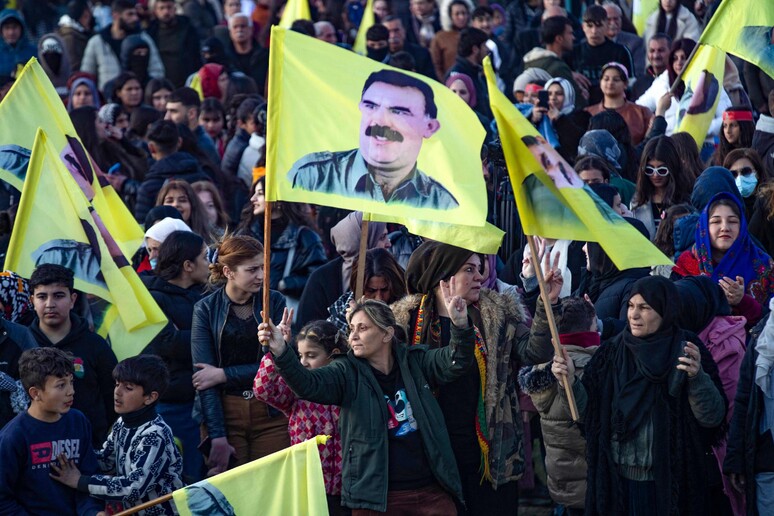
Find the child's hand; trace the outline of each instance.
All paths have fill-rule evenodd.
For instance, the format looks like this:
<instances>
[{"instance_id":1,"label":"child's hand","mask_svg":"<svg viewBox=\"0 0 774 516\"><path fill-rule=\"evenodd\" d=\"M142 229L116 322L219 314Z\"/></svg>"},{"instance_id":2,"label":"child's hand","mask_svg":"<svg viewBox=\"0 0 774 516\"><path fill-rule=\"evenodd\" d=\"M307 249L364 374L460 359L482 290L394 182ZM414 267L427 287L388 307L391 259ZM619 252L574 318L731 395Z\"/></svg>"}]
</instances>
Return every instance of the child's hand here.
<instances>
[{"instance_id":1,"label":"child's hand","mask_svg":"<svg viewBox=\"0 0 774 516\"><path fill-rule=\"evenodd\" d=\"M78 482L81 476L80 472L73 460L68 460L65 453L61 453L57 458L57 460L51 463L51 468L54 472L49 475L54 479L73 489L77 488Z\"/></svg>"}]
</instances>

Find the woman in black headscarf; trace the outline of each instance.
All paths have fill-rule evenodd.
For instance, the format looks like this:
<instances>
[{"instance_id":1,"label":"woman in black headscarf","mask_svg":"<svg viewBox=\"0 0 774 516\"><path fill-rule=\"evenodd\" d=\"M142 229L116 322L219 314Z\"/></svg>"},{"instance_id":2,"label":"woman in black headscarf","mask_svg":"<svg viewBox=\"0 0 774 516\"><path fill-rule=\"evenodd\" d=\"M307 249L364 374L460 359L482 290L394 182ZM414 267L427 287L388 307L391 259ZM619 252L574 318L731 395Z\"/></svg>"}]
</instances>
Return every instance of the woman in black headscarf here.
<instances>
[{"instance_id":1,"label":"woman in black headscarf","mask_svg":"<svg viewBox=\"0 0 774 516\"><path fill-rule=\"evenodd\" d=\"M715 363L698 337L679 328L674 303L678 296L677 288L666 277L650 276L635 282L628 300L627 329L600 347L585 369L582 381L574 383L573 390L587 441L588 473L586 503L586 515L619 515L715 514L729 508L726 498L715 500L710 496L711 474L717 475L717 465L709 447L723 439L726 404ZM555 357L552 370L561 382L563 374L573 378L574 366L565 351L564 357Z\"/></svg>"},{"instance_id":2,"label":"woman in black headscarf","mask_svg":"<svg viewBox=\"0 0 774 516\"><path fill-rule=\"evenodd\" d=\"M440 283L455 276L458 295L466 301L470 318L476 330L475 358L477 363L461 378L438 389L437 397L447 426L460 475L467 507L461 514L475 515L508 514L514 512L518 499L517 482L525 468L522 450L523 428L516 388L517 363L539 363L550 359L552 352L549 335L530 338L524 307L511 298L481 287L483 279L483 263L480 255L455 246L434 242L425 242L411 255L406 272L406 285L409 295L392 306L397 322L407 330L409 346L423 344L434 348L448 346L451 338L451 322L444 309Z\"/></svg>"}]
</instances>

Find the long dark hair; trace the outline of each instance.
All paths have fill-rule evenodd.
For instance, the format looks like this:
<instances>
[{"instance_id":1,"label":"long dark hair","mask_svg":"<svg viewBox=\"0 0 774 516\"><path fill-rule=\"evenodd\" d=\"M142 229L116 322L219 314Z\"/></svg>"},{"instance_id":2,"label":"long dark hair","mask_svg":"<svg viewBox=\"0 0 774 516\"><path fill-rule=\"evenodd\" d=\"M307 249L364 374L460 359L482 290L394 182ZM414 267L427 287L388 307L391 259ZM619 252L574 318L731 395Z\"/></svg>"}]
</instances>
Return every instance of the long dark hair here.
<instances>
[{"instance_id":1,"label":"long dark hair","mask_svg":"<svg viewBox=\"0 0 774 516\"><path fill-rule=\"evenodd\" d=\"M588 130L601 129L607 130L616 140L621 151L626 157L626 166L622 168L621 175L630 181L636 181L637 171L638 170L637 153L633 145L630 131L625 119L617 112L613 110L604 110L590 118Z\"/></svg>"},{"instance_id":2,"label":"long dark hair","mask_svg":"<svg viewBox=\"0 0 774 516\"><path fill-rule=\"evenodd\" d=\"M685 173L682 169L677 150L671 138L667 136L662 136L650 140L646 145L641 158L634 197L634 204L641 205L650 201L655 193L655 188L650 179L645 173L645 168L651 160L662 161L669 170L668 178L663 203L667 206L685 202L690 195L691 189L686 187Z\"/></svg>"},{"instance_id":3,"label":"long dark hair","mask_svg":"<svg viewBox=\"0 0 774 516\"><path fill-rule=\"evenodd\" d=\"M308 205L304 203L300 203L281 201L273 202L272 209L281 214L279 220L294 224L298 226L305 226L319 233L315 220L308 212ZM240 215L240 221L236 230L236 234L248 234L252 233L251 227L256 221L263 229L263 215L254 216L252 202L248 200ZM265 189L265 177L261 177L252 184L250 191L250 199L254 193L255 187L259 184ZM264 237L259 235L261 239Z\"/></svg>"},{"instance_id":4,"label":"long dark hair","mask_svg":"<svg viewBox=\"0 0 774 516\"><path fill-rule=\"evenodd\" d=\"M673 42L668 59L668 65L667 70L669 81L669 85L672 86L678 76L674 71L673 66L676 52L682 50L688 59L696 46L696 41L689 38L682 38ZM675 99L681 99L685 91L685 83L681 81L675 91Z\"/></svg>"},{"instance_id":5,"label":"long dark hair","mask_svg":"<svg viewBox=\"0 0 774 516\"><path fill-rule=\"evenodd\" d=\"M101 170L107 170L112 163L108 163L106 158L103 153L99 144L101 143L96 128L96 122L98 110L92 106L85 106L72 110L69 114L74 127L84 147L95 161Z\"/></svg>"},{"instance_id":6,"label":"long dark hair","mask_svg":"<svg viewBox=\"0 0 774 516\"><path fill-rule=\"evenodd\" d=\"M405 282L405 272L394 257L388 250L381 248L367 249L365 263L364 286L373 277L383 277L387 282L389 290L390 298L387 302L390 304L404 297L407 292ZM356 291L357 284L358 266L359 261L355 261L352 268L349 288L352 292Z\"/></svg>"},{"instance_id":7,"label":"long dark hair","mask_svg":"<svg viewBox=\"0 0 774 516\"><path fill-rule=\"evenodd\" d=\"M752 141L755 128L755 123L752 121L740 120L736 122L739 124L740 132L739 140L736 144L732 144L727 140L722 125L719 134L719 145L713 157L713 164L721 166L725 161L728 154L733 150L743 148L748 148L752 146ZM734 106L727 109L726 112L750 112L750 108L745 106Z\"/></svg>"},{"instance_id":8,"label":"long dark hair","mask_svg":"<svg viewBox=\"0 0 774 516\"><path fill-rule=\"evenodd\" d=\"M167 281L176 279L182 274L185 261L195 261L201 252L204 245L204 241L201 236L189 231L173 231L165 240L159 248L158 264L155 270L156 275Z\"/></svg>"},{"instance_id":9,"label":"long dark hair","mask_svg":"<svg viewBox=\"0 0 774 516\"><path fill-rule=\"evenodd\" d=\"M703 171L705 167L701 160L698 146L690 133L679 131L672 134L671 138L676 147L681 164L687 181L689 182L691 191L695 181Z\"/></svg>"},{"instance_id":10,"label":"long dark hair","mask_svg":"<svg viewBox=\"0 0 774 516\"><path fill-rule=\"evenodd\" d=\"M656 27L656 33L665 33L673 40L675 39L677 31L677 15L682 7L679 1L676 3L676 7L672 13L671 20L667 23L667 14L662 5L660 0L659 0L658 7L658 13Z\"/></svg>"}]
</instances>

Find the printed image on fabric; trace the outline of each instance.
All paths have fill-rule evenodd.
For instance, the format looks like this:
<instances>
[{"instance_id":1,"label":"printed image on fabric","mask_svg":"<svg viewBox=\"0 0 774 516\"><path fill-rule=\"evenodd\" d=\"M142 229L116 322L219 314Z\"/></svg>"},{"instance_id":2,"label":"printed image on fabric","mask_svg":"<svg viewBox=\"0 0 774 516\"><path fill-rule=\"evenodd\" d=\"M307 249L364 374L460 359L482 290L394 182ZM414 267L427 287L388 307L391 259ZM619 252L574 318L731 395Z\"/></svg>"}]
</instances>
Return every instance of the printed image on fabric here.
<instances>
[{"instance_id":1,"label":"printed image on fabric","mask_svg":"<svg viewBox=\"0 0 774 516\"><path fill-rule=\"evenodd\" d=\"M413 416L411 405L406 394L405 389L401 388L395 394L393 400L386 396L385 397L390 415L388 423L388 429L395 437L400 437L415 431L418 429L417 423Z\"/></svg>"}]
</instances>

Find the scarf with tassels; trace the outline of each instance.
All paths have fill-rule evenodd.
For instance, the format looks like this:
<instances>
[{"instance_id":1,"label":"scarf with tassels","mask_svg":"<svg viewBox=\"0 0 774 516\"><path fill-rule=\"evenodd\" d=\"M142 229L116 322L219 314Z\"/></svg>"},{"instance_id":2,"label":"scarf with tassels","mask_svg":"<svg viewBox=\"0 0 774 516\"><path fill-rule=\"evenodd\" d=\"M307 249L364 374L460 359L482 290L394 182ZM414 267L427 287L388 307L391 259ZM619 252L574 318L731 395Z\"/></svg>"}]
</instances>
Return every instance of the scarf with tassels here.
<instances>
[{"instance_id":1,"label":"scarf with tassels","mask_svg":"<svg viewBox=\"0 0 774 516\"><path fill-rule=\"evenodd\" d=\"M481 469L482 473L481 484L485 480L492 482L489 461L489 454L490 450L489 435L484 397L486 389L487 367L487 353L486 344L478 327L474 325L475 339L474 355L479 373L480 384L478 396L475 425L475 432L481 452ZM429 322L430 326L435 325L437 317L430 313L430 321L426 321L427 316L425 308L428 295L423 295L419 306L413 334L412 345L418 345L423 344L423 334L426 327L424 323ZM430 332L433 338L437 338L440 345L440 331L434 332L430 327Z\"/></svg>"}]
</instances>

